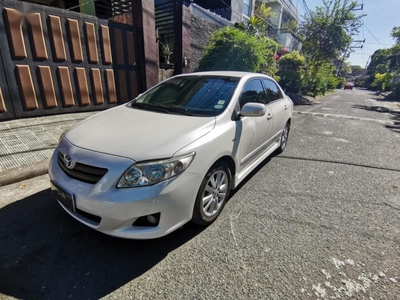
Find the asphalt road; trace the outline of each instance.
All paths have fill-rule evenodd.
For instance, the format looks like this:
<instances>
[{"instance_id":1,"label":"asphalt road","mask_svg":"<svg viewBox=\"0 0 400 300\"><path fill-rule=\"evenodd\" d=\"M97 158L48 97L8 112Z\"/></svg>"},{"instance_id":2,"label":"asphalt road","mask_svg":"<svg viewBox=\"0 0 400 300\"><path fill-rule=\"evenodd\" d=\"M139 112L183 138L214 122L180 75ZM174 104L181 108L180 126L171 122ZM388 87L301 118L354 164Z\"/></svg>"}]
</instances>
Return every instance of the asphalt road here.
<instances>
[{"instance_id":1,"label":"asphalt road","mask_svg":"<svg viewBox=\"0 0 400 300\"><path fill-rule=\"evenodd\" d=\"M133 241L109 237L85 227L67 215L50 195L47 175L0 188L0 298L49 299L96 299L102 297L112 299L263 299L400 299L400 108L397 104L379 100L370 92L358 90L337 92L312 105L297 106L288 146L283 154L269 159L236 190L218 220L206 229L189 224L166 237L151 241Z\"/></svg>"}]
</instances>

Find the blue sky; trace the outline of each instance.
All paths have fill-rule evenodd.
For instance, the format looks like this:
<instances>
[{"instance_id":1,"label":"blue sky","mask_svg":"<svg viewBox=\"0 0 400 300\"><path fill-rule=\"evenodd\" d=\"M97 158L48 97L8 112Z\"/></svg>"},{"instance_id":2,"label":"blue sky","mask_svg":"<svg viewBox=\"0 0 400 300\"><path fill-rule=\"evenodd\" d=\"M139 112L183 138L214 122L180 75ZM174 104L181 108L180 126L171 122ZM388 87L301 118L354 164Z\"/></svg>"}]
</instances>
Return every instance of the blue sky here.
<instances>
[{"instance_id":1,"label":"blue sky","mask_svg":"<svg viewBox=\"0 0 400 300\"><path fill-rule=\"evenodd\" d=\"M363 49L355 49L347 61L349 61L353 65L358 65L365 67L370 55L372 55L376 49L389 48L394 45L394 40L390 36L390 32L394 26L400 26L400 0L358 0L358 3L364 3L363 13L368 15L363 18L365 26L361 27L359 35L353 37L354 40L361 40L366 39ZM310 10L315 10L315 6L323 6L323 0L305 0ZM303 17L304 13L303 0L292 0L298 9L299 12ZM361 14L363 11L356 11L357 14Z\"/></svg>"}]
</instances>

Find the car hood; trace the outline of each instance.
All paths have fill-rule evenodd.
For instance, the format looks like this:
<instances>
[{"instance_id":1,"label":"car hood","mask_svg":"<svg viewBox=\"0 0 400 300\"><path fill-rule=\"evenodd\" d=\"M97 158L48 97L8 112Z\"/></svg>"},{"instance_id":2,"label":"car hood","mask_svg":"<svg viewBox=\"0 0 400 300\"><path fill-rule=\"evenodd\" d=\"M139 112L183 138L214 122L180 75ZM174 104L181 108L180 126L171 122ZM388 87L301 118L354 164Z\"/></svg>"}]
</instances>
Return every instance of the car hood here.
<instances>
[{"instance_id":1,"label":"car hood","mask_svg":"<svg viewBox=\"0 0 400 300\"><path fill-rule=\"evenodd\" d=\"M65 138L74 145L83 148L95 151L129 158L138 161L172 157L174 153L208 133L214 128L215 122L215 117L201 117L159 113L131 108L122 105L95 115L81 122L74 126L66 133Z\"/></svg>"}]
</instances>

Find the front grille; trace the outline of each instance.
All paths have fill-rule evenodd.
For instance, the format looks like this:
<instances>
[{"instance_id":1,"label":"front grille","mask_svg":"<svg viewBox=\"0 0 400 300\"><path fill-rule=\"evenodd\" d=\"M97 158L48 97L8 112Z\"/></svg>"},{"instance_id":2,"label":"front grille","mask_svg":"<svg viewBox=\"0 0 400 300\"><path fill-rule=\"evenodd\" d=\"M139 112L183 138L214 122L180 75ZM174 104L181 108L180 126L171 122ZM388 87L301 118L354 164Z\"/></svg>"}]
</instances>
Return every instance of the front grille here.
<instances>
[{"instance_id":1,"label":"front grille","mask_svg":"<svg viewBox=\"0 0 400 300\"><path fill-rule=\"evenodd\" d=\"M70 169L65 166L63 158L63 155L59 151L58 158L58 163L61 169L71 178L79 180L87 183L94 184L96 183L107 173L108 169L91 166L84 164L80 163L76 163L74 167L75 168Z\"/></svg>"}]
</instances>

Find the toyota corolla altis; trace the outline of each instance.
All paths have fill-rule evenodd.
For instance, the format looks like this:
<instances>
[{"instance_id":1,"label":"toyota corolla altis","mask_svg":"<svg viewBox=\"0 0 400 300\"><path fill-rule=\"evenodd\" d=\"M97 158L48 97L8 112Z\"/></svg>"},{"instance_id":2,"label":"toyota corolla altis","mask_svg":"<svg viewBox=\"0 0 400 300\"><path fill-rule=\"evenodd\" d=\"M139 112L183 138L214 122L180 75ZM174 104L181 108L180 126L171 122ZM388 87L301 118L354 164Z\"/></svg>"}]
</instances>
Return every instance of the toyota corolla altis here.
<instances>
[{"instance_id":1,"label":"toyota corolla altis","mask_svg":"<svg viewBox=\"0 0 400 300\"><path fill-rule=\"evenodd\" d=\"M159 84L127 103L97 114L77 124L63 134L50 162L49 170L52 192L62 207L73 217L87 226L109 235L125 238L140 239L157 238L170 233L191 220L199 225L207 225L213 222L221 212L232 190L258 165L274 152L282 152L287 144L293 109L293 103L276 82L270 77L260 74L240 72L203 72L176 76Z\"/></svg>"}]
</instances>

